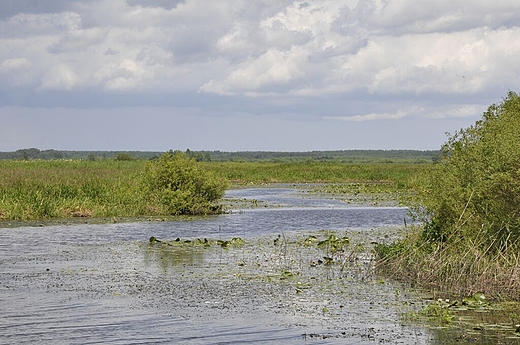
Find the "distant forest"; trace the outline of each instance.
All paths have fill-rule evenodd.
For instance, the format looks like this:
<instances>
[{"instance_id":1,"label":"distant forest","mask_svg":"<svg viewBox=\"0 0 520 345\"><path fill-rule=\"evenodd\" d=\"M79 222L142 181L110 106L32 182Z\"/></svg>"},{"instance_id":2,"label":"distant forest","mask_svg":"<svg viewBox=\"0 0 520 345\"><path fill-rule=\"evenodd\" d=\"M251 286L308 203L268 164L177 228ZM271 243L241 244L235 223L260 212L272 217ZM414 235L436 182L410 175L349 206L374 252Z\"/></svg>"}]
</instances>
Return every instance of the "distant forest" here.
<instances>
[{"instance_id":1,"label":"distant forest","mask_svg":"<svg viewBox=\"0 0 520 345\"><path fill-rule=\"evenodd\" d=\"M194 151L187 149L185 153L198 161L215 161L219 162L232 161L299 161L306 160L329 161L336 161L348 163L395 163L399 162L426 163L439 159L440 151L404 150L345 150L323 151L293 152L259 151L226 152L222 151ZM0 152L0 160L53 160L60 159L103 160L150 160L160 157L165 152L139 151L72 151L51 149L47 150L40 150L36 148L30 148L9 152Z\"/></svg>"}]
</instances>

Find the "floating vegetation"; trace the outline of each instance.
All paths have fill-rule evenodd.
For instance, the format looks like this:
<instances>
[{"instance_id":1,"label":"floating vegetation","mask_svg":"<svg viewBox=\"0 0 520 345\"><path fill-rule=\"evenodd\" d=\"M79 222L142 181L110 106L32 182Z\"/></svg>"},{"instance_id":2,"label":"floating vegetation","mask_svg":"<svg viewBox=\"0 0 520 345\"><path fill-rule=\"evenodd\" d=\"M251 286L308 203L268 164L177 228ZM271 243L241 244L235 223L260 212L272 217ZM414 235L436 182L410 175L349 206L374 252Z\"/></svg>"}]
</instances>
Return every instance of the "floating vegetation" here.
<instances>
[{"instance_id":1,"label":"floating vegetation","mask_svg":"<svg viewBox=\"0 0 520 345\"><path fill-rule=\"evenodd\" d=\"M496 338L497 343L502 343L497 339L506 339L514 341L520 341L520 306L516 303L492 303L488 302L485 294L480 291L470 296L466 296L458 300L439 299L423 308L417 311L411 311L402 314L402 319L411 323L452 329L462 333L459 337L462 339L467 337L484 336L488 337L492 336Z\"/></svg>"},{"instance_id":2,"label":"floating vegetation","mask_svg":"<svg viewBox=\"0 0 520 345\"><path fill-rule=\"evenodd\" d=\"M325 249L330 252L334 254L335 253L344 251L348 246L350 243L350 239L347 237L338 238L333 234L331 234L326 240L320 241L317 244L318 248Z\"/></svg>"},{"instance_id":3,"label":"floating vegetation","mask_svg":"<svg viewBox=\"0 0 520 345\"><path fill-rule=\"evenodd\" d=\"M450 309L446 307L442 301L437 301L433 303L426 306L425 308L415 312L410 312L402 314L402 318L407 321L437 325L446 325L450 324L453 320L455 316L454 312Z\"/></svg>"},{"instance_id":4,"label":"floating vegetation","mask_svg":"<svg viewBox=\"0 0 520 345\"><path fill-rule=\"evenodd\" d=\"M370 180L370 181L346 183L338 183L319 185L310 190L310 192L328 195L329 197L341 200L348 204L378 206L396 206L405 201L409 198L410 190L408 182L404 183L397 180Z\"/></svg>"},{"instance_id":5,"label":"floating vegetation","mask_svg":"<svg viewBox=\"0 0 520 345\"><path fill-rule=\"evenodd\" d=\"M149 242L152 243L160 243L161 241L156 239L156 237L152 236L149 238Z\"/></svg>"},{"instance_id":6,"label":"floating vegetation","mask_svg":"<svg viewBox=\"0 0 520 345\"><path fill-rule=\"evenodd\" d=\"M487 339L491 338L520 340L520 317L518 305L507 312L498 304L491 304L482 291L456 300L439 299L425 306L419 297L410 302L410 292L394 285L376 274L373 258L373 245L389 239L381 234L351 231L343 232L322 230L301 235L288 233L245 241L238 236L227 240L214 240L205 238L164 240L151 237L145 252L150 263L155 262L165 274L177 273L179 281L201 281L201 293L208 294L209 283L232 287L212 294L224 306L239 303L235 296L238 290L248 300L259 299L275 307L277 312L296 312L307 320L310 315L317 320L326 318L331 328L340 329L349 317L349 310L359 308L359 302L373 311L377 309L381 313L400 305L401 322L411 327L427 327L441 336L451 334L453 339ZM385 291L385 298L378 297L380 293L365 295L370 290ZM490 318L495 314L503 317L498 319ZM383 334L374 334L375 338L380 338Z\"/></svg>"},{"instance_id":7,"label":"floating vegetation","mask_svg":"<svg viewBox=\"0 0 520 345\"><path fill-rule=\"evenodd\" d=\"M230 240L212 240L205 238L201 238L181 240L179 237L174 240L158 240L156 237L152 236L149 239L150 244L159 243L163 245L170 246L187 246L185 245L194 246L210 247L216 245L217 245L223 248L234 247L239 247L245 245L246 242L240 237L235 237Z\"/></svg>"},{"instance_id":8,"label":"floating vegetation","mask_svg":"<svg viewBox=\"0 0 520 345\"><path fill-rule=\"evenodd\" d=\"M245 242L242 238L236 237L235 237L228 241L220 240L218 240L215 242L223 248L234 247L239 247L244 245L245 243Z\"/></svg>"}]
</instances>

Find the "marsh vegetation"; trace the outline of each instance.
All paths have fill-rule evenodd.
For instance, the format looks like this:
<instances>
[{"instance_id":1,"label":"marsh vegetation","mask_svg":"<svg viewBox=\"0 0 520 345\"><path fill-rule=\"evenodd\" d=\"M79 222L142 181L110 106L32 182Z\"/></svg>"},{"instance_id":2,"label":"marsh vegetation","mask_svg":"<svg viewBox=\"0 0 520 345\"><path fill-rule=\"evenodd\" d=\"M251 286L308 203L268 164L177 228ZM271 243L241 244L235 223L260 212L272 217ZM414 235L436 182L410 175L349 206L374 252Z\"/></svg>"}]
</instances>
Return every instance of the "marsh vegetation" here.
<instances>
[{"instance_id":1,"label":"marsh vegetation","mask_svg":"<svg viewBox=\"0 0 520 345\"><path fill-rule=\"evenodd\" d=\"M97 218L163 216L186 214L208 214L221 212L220 199L228 185L235 187L276 183L339 183L350 189L357 188L353 192L337 190L341 195L366 196L379 189L386 195L410 191L416 175L426 168L428 164L402 163L391 164L387 163L361 164L334 162L299 161L295 162L198 162L180 153L167 153L154 161L132 160L56 160L0 161L0 221L76 218Z\"/></svg>"},{"instance_id":2,"label":"marsh vegetation","mask_svg":"<svg viewBox=\"0 0 520 345\"><path fill-rule=\"evenodd\" d=\"M430 289L444 298L460 298L482 292L492 300L520 300L520 97L512 91L501 103L490 106L481 119L475 125L457 132L444 144L440 161L418 176L416 183L417 194L413 206L414 213L425 225L409 232L405 238L389 246L382 246L377 249L381 260L379 266L381 271L419 287Z\"/></svg>"},{"instance_id":3,"label":"marsh vegetation","mask_svg":"<svg viewBox=\"0 0 520 345\"><path fill-rule=\"evenodd\" d=\"M292 311L315 316L317 311L323 316L342 315L347 282L352 287L353 282L390 282L429 293L431 303L402 313L404 320L428 320L439 325L463 325L483 334L490 331L489 323L475 321L475 314L463 314L469 311L506 316L506 321L497 321L500 334L513 343L519 340L519 323L520 277L520 97L512 91L502 102L492 106L475 125L459 131L449 138L434 162L411 160L384 161L357 163L331 159L232 161L213 161L199 158L192 153L169 152L148 162L121 154L112 159L62 160L21 160L0 162L0 219L3 225L16 221L51 219L119 219L125 217L177 217L183 215L217 215L234 209L222 198L227 188L265 187L281 183L292 185L305 194L335 200L350 207L409 206L416 223L404 221L399 237L386 236L373 241L352 242L352 233L338 233L337 229L291 237L283 230L274 238L265 238L250 242L238 237L227 240L196 239L154 239L146 244L148 260L157 255L164 267L173 266L186 255L196 261L206 260L206 248L222 260L222 251L233 252L233 278L245 285L261 283L271 287L267 291L275 291L272 282L284 285L283 295L291 300L291 306L299 305L290 293L310 299ZM241 199L241 210L279 207L261 200ZM329 300L342 300L341 304L313 304L309 291L327 292ZM252 256L256 249L265 254L270 257ZM311 332L310 338L330 335ZM341 333L332 333L332 337L341 337ZM371 236L364 232L365 240Z\"/></svg>"}]
</instances>

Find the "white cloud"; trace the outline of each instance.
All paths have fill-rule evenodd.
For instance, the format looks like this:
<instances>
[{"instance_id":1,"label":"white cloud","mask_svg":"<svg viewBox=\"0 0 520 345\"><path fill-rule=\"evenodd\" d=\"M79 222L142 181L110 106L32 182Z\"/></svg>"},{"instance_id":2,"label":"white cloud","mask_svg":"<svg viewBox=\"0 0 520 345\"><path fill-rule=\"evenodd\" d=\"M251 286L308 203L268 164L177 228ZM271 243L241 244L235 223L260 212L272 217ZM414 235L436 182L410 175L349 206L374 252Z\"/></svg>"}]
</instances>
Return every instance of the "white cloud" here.
<instances>
[{"instance_id":1,"label":"white cloud","mask_svg":"<svg viewBox=\"0 0 520 345\"><path fill-rule=\"evenodd\" d=\"M72 90L85 88L139 90L156 90L162 92L195 91L234 95L284 94L305 96L331 93L356 92L391 94L411 93L416 95L458 93L473 94L501 86L513 89L520 86L519 78L510 79L505 86L504 77L508 74L518 75L520 48L520 27L511 24L520 20L520 2L500 0L493 3L404 1L351 1L347 3L327 0L313 2L295 1L264 1L252 3L244 0L209 2L201 0L172 1L158 0L152 3L118 0L98 0L94 2L76 1L67 6L60 2L63 11L39 13L32 7L28 13L21 12L0 21L0 43L5 48L0 54L3 72L14 84L27 85L27 78L6 67L14 59L24 59L26 68L31 67L32 87ZM130 59L141 69L131 79L121 74L121 63ZM197 77L188 81L184 78L191 74Z\"/></svg>"},{"instance_id":2,"label":"white cloud","mask_svg":"<svg viewBox=\"0 0 520 345\"><path fill-rule=\"evenodd\" d=\"M452 118L478 118L485 110L485 106L480 106L472 104L460 105L454 105L441 107L434 109L430 109L426 114L425 112L424 117L429 118L437 119Z\"/></svg>"},{"instance_id":3,"label":"white cloud","mask_svg":"<svg viewBox=\"0 0 520 345\"><path fill-rule=\"evenodd\" d=\"M72 90L79 82L79 78L72 68L66 65L62 64L52 68L44 75L40 89L45 90Z\"/></svg>"},{"instance_id":4,"label":"white cloud","mask_svg":"<svg viewBox=\"0 0 520 345\"><path fill-rule=\"evenodd\" d=\"M520 2L499 0L493 2L404 0L295 1L291 0L226 0L218 1L196 0L136 0L54 1L42 10L24 0L0 19L0 92L36 95L46 91L77 93L85 97L118 93L136 100L151 95L169 95L195 108L205 105L189 103L191 99L219 99L212 104L222 107L211 114L241 111L254 101L254 114L275 114L295 121L296 114L307 119L335 119L359 123L412 118L431 119L470 119L507 91L520 89ZM13 105L25 105L27 99L21 98Z\"/></svg>"},{"instance_id":5,"label":"white cloud","mask_svg":"<svg viewBox=\"0 0 520 345\"><path fill-rule=\"evenodd\" d=\"M253 61L244 63L238 68L232 71L223 82L210 81L201 87L201 91L223 94L233 94L234 91L248 91L252 92L259 91L265 87L277 87L286 85L304 76L304 74L299 65L302 64L302 56L296 47L290 51L286 52L275 50L270 50Z\"/></svg>"},{"instance_id":6,"label":"white cloud","mask_svg":"<svg viewBox=\"0 0 520 345\"><path fill-rule=\"evenodd\" d=\"M17 71L21 71L26 70L32 67L32 64L28 59L24 58L11 58L3 61L0 66L0 70L3 72Z\"/></svg>"},{"instance_id":7,"label":"white cloud","mask_svg":"<svg viewBox=\"0 0 520 345\"><path fill-rule=\"evenodd\" d=\"M367 121L384 120L398 120L410 116L423 110L419 108L413 107L408 109L399 109L395 112L391 113L390 112L376 113L360 114L349 116L327 117L329 116L324 117L324 120L348 121L359 122Z\"/></svg>"},{"instance_id":8,"label":"white cloud","mask_svg":"<svg viewBox=\"0 0 520 345\"><path fill-rule=\"evenodd\" d=\"M361 114L356 114L345 116L326 116L322 119L329 121L340 121L359 122L385 120L400 120L409 117L413 117L425 119L436 119L459 118L468 118L477 119L486 108L483 106L472 104L451 104L438 106L434 105L416 105L399 108L392 112L373 112Z\"/></svg>"}]
</instances>

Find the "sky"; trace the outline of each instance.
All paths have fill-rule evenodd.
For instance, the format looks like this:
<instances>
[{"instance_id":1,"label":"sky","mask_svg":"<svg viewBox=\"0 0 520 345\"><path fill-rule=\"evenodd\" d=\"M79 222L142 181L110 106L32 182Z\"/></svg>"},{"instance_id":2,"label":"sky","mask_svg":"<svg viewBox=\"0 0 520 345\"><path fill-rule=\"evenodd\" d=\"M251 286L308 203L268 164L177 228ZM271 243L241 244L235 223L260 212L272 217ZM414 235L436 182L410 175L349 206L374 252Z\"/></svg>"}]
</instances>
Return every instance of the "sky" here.
<instances>
[{"instance_id":1,"label":"sky","mask_svg":"<svg viewBox=\"0 0 520 345\"><path fill-rule=\"evenodd\" d=\"M257 151L300 151L366 149L401 149L438 150L447 139L447 134L474 124L491 104L500 102L510 91L520 92L520 0L306 0L0 0L0 152L26 148L72 150L149 151L186 150Z\"/></svg>"}]
</instances>

